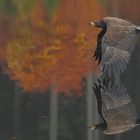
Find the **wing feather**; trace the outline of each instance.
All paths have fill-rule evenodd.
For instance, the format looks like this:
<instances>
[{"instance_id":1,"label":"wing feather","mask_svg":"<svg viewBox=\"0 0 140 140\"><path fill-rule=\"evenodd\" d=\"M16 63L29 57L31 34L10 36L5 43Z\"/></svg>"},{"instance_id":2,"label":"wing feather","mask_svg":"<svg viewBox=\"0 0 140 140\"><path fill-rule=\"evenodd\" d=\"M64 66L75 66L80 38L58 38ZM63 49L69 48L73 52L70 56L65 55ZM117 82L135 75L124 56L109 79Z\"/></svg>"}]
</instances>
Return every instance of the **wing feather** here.
<instances>
[{"instance_id":1,"label":"wing feather","mask_svg":"<svg viewBox=\"0 0 140 140\"><path fill-rule=\"evenodd\" d=\"M130 58L130 53L126 51L122 50L121 49L110 46L109 45L106 49L106 50L102 57L101 66L101 68L105 74L106 72L110 77L114 72L119 74L123 72L124 72L124 71L126 68L126 64L129 62Z\"/></svg>"},{"instance_id":2,"label":"wing feather","mask_svg":"<svg viewBox=\"0 0 140 140\"><path fill-rule=\"evenodd\" d=\"M102 39L102 55L101 66L101 70L109 76L111 76L115 73L117 73L119 75L125 71L127 63L129 63L131 55L136 45L139 35L136 31L137 26L132 25L128 26L126 26L118 24L109 24L107 27L106 33L104 35Z\"/></svg>"},{"instance_id":3,"label":"wing feather","mask_svg":"<svg viewBox=\"0 0 140 140\"><path fill-rule=\"evenodd\" d=\"M95 84L93 89L94 89L97 100L98 108L98 112L101 117L106 125L107 125L107 127L104 131L104 133L109 134L114 134L123 132L132 128L136 125L137 114L136 111L135 106L132 101L125 87L120 83L114 84L112 81L104 79L102 83L99 79L98 81L98 85L97 83Z\"/></svg>"},{"instance_id":4,"label":"wing feather","mask_svg":"<svg viewBox=\"0 0 140 140\"><path fill-rule=\"evenodd\" d=\"M125 87L120 83L116 85L117 84L113 84L112 86L111 82L109 82L108 86L105 87L103 91L102 89L101 95L102 99L102 114L108 125L108 130L113 133L114 130L120 129L124 127L125 126L130 126L130 127L134 125L137 118L137 114L136 111L135 106L132 101Z\"/></svg>"},{"instance_id":5,"label":"wing feather","mask_svg":"<svg viewBox=\"0 0 140 140\"><path fill-rule=\"evenodd\" d=\"M123 106L123 105L128 103L131 102L131 99L129 95L123 85L120 84L122 83L120 83L116 85L116 84L111 85L111 82L109 82L108 87L107 86L103 92L102 90L102 98L103 102L109 107L107 109L117 108L118 107ZM111 102L113 103L109 105L108 106L108 102L106 100L110 101Z\"/></svg>"}]
</instances>

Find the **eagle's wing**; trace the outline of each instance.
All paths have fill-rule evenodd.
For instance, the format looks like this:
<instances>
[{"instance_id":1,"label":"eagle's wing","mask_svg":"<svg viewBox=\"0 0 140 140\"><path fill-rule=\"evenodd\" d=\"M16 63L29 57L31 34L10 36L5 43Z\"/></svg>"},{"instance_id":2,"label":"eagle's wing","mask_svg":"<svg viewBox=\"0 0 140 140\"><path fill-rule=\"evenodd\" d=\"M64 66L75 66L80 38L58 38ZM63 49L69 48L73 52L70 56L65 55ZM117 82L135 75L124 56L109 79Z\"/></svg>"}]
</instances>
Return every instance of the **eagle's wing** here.
<instances>
[{"instance_id":1,"label":"eagle's wing","mask_svg":"<svg viewBox=\"0 0 140 140\"><path fill-rule=\"evenodd\" d=\"M137 26L133 26L115 25L108 25L106 32L103 38L102 39L102 53L101 68L103 72L109 76L112 76L113 73L115 73L119 74L123 72L126 68L126 64L129 62L131 54L133 50L136 45L138 39L139 29Z\"/></svg>"},{"instance_id":2,"label":"eagle's wing","mask_svg":"<svg viewBox=\"0 0 140 140\"><path fill-rule=\"evenodd\" d=\"M115 131L123 131L123 129L128 129L134 126L136 122L137 116L137 115L136 111L135 106L132 101L129 95L123 85L120 84L122 83L116 84L118 85L114 84L112 86L112 84L110 81L107 86L101 91L102 101L102 114L107 123L108 129L110 132L111 133L115 133Z\"/></svg>"}]
</instances>

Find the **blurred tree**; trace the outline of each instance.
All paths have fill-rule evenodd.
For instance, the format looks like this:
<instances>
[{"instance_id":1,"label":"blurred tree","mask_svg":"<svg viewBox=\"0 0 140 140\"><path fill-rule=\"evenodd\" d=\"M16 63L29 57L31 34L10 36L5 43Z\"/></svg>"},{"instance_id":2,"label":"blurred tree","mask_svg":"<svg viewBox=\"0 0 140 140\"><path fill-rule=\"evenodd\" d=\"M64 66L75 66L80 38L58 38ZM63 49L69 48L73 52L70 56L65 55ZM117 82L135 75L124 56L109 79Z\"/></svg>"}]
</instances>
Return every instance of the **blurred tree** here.
<instances>
[{"instance_id":1,"label":"blurred tree","mask_svg":"<svg viewBox=\"0 0 140 140\"><path fill-rule=\"evenodd\" d=\"M51 91L50 98L50 121L49 125L50 123L49 130L49 140L57 140L57 128L59 127L57 125L58 121L57 123L58 115L58 97L57 88L55 87L53 87Z\"/></svg>"},{"instance_id":2,"label":"blurred tree","mask_svg":"<svg viewBox=\"0 0 140 140\"><path fill-rule=\"evenodd\" d=\"M20 0L22 1L13 0L12 3L16 8L16 15L18 15L11 20L10 28L12 31L12 36L9 40L5 35L6 40L1 53L1 61L5 62L5 67L4 72L8 73L12 79L17 81L17 82L24 91L34 93L31 105L28 104L28 100L30 96L28 98L21 101L23 103L22 108L21 121L23 133L22 131L20 135L23 135L23 139L39 139L38 124L40 122L39 113L40 113L39 100L36 92L44 92L51 86L57 83L57 91L64 91L65 94L71 94L73 89L79 91L72 94L79 94L82 89L83 83L82 78L86 76L90 71L96 71L96 65L92 58L92 53L94 49L96 38L93 38L94 33L88 26L89 21L101 18L103 16L100 4L95 0L81 0L80 2L73 0L69 1L63 0L59 1L53 0L54 1L48 0L38 0L34 1ZM84 97L73 97L65 98L65 100L69 100L71 98L68 105L66 102L63 105L63 112L67 117L61 120L65 125L61 127L64 131L65 126L70 133L63 134L59 130L58 135L59 139L67 136L70 140L75 138L80 139L85 139L85 129L85 110L83 110L85 103L81 105L81 100L84 101ZM66 111L68 107L71 113ZM52 103L58 103L53 100L52 99ZM45 124L47 130L48 132L47 124ZM5 34L9 34L8 30ZM46 122L49 123L47 119L46 118ZM67 108L64 107L67 104ZM54 109L57 111L57 108ZM44 108L48 108L46 106ZM49 110L53 110L52 108ZM44 1L46 4L45 6Z\"/></svg>"},{"instance_id":3,"label":"blurred tree","mask_svg":"<svg viewBox=\"0 0 140 140\"><path fill-rule=\"evenodd\" d=\"M44 0L45 5L47 9L49 15L50 17L52 13L53 15L53 13L59 5L60 4L60 0Z\"/></svg>"},{"instance_id":4,"label":"blurred tree","mask_svg":"<svg viewBox=\"0 0 140 140\"><path fill-rule=\"evenodd\" d=\"M99 0L102 4L106 5L108 2L108 0Z\"/></svg>"},{"instance_id":5,"label":"blurred tree","mask_svg":"<svg viewBox=\"0 0 140 140\"><path fill-rule=\"evenodd\" d=\"M3 11L3 14L7 14L11 16L11 15L15 15L16 13L16 7L11 0L0 0L0 9L2 13Z\"/></svg>"},{"instance_id":6,"label":"blurred tree","mask_svg":"<svg viewBox=\"0 0 140 140\"><path fill-rule=\"evenodd\" d=\"M16 6L17 12L17 17L21 19L19 20L26 20L24 19L28 17L29 18L28 16L30 16L31 10L32 10L34 6L36 1L34 0L29 0L31 1L26 0L22 0L18 1L19 0L13 0L14 5Z\"/></svg>"},{"instance_id":7,"label":"blurred tree","mask_svg":"<svg viewBox=\"0 0 140 140\"><path fill-rule=\"evenodd\" d=\"M13 116L13 132L12 139L16 139L19 137L17 137L19 133L19 129L20 119L20 109L21 95L21 89L15 85L14 91L15 89L14 94L15 92L14 98L13 111L14 109L13 113L14 111Z\"/></svg>"},{"instance_id":8,"label":"blurred tree","mask_svg":"<svg viewBox=\"0 0 140 140\"><path fill-rule=\"evenodd\" d=\"M31 19L25 18L24 21L22 19L16 22L15 32L15 37L13 37L12 41L9 41L6 49L7 57L7 63L8 65L7 70L11 77L19 82L19 85L26 91L45 91L49 86L55 82L57 82L58 86L58 90L63 91L67 91L71 89L81 90L81 77L86 75L89 72L95 70L96 65L94 63L88 56L92 56L91 52L95 44L95 40L94 40L87 34L88 28L87 24L90 16L89 14L83 16L83 10L80 9L83 8L85 12L90 13L89 5L95 7L94 12L96 9L99 15L95 14L96 18L101 16L99 8L94 6L99 6L98 3L90 1L86 4L83 0L81 6L77 8L78 4L73 2L67 3L63 2L58 12L53 15L51 26L46 18L45 13L45 8L43 11L43 6L40 11L40 6L42 6L42 1L37 1L40 3L37 3L33 6L35 11L28 17L32 17ZM73 11L79 11L80 15L76 15L74 19L68 18L66 17L68 16L72 17L73 16L71 12L69 12L71 7L70 7L66 7L72 3L72 7L77 7ZM17 2L17 7L23 11L21 6ZM38 10L42 13L36 13ZM63 13L66 15L61 16ZM77 16L80 19L76 19ZM77 30L75 33L75 29Z\"/></svg>"}]
</instances>

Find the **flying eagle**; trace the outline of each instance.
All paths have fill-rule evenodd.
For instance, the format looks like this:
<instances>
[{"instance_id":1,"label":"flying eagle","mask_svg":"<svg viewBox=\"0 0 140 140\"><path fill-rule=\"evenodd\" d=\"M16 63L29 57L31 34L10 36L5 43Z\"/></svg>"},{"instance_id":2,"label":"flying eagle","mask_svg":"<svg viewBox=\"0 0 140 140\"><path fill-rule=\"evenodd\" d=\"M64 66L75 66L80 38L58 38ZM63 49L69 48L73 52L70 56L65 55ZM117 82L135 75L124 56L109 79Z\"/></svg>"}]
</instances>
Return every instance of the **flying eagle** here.
<instances>
[{"instance_id":1,"label":"flying eagle","mask_svg":"<svg viewBox=\"0 0 140 140\"><path fill-rule=\"evenodd\" d=\"M90 25L96 27L102 28L101 32L98 34L97 41L97 45L96 50L94 56L96 61L97 59L99 64L101 61L101 71L108 75L110 78L114 73L118 73L116 74L119 75L126 69L126 65L129 61L133 50L136 45L138 38L140 34L140 26L137 26L133 24L129 21L118 18L112 17L105 17L105 18L97 22L90 22Z\"/></svg>"},{"instance_id":2,"label":"flying eagle","mask_svg":"<svg viewBox=\"0 0 140 140\"><path fill-rule=\"evenodd\" d=\"M110 135L124 132L135 127L135 126L140 124L140 119L137 118L137 114L136 111L135 106L132 101L129 95L124 87L120 83L117 85L112 82L108 81L109 82L104 82L102 83L98 80L99 81L97 85L96 83L94 89L93 87L96 96L98 108L98 112L101 117L103 121L103 123L97 124L92 124L89 126L91 130L92 129L101 129L104 133L105 134Z\"/></svg>"}]
</instances>

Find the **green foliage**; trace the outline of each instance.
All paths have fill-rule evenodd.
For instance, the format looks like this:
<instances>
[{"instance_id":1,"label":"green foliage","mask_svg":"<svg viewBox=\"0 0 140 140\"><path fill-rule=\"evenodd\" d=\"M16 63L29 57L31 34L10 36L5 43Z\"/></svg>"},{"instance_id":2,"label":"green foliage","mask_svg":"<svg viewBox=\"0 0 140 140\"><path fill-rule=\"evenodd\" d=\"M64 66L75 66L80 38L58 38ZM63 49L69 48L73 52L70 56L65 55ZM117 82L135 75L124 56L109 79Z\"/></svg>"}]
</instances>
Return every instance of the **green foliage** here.
<instances>
[{"instance_id":1,"label":"green foliage","mask_svg":"<svg viewBox=\"0 0 140 140\"><path fill-rule=\"evenodd\" d=\"M108 0L99 0L101 4L102 3L104 5L106 5L108 2Z\"/></svg>"},{"instance_id":2,"label":"green foliage","mask_svg":"<svg viewBox=\"0 0 140 140\"><path fill-rule=\"evenodd\" d=\"M22 12L22 15L26 15L29 14L29 13L31 10L36 1L34 0L22 0L18 1L20 0L15 0L14 2L18 10L18 12Z\"/></svg>"},{"instance_id":3,"label":"green foliage","mask_svg":"<svg viewBox=\"0 0 140 140\"><path fill-rule=\"evenodd\" d=\"M31 10L31 9L35 2L35 0L23 0L24 13L25 12L27 15Z\"/></svg>"},{"instance_id":4,"label":"green foliage","mask_svg":"<svg viewBox=\"0 0 140 140\"><path fill-rule=\"evenodd\" d=\"M58 6L60 2L60 0L44 0L44 2L45 4L49 14L52 14L54 11Z\"/></svg>"},{"instance_id":5,"label":"green foliage","mask_svg":"<svg viewBox=\"0 0 140 140\"><path fill-rule=\"evenodd\" d=\"M13 15L17 14L17 12L21 11L25 14L29 14L29 12L30 12L32 7L36 1L34 0L13 0L15 1L9 0L0 0L0 10L5 13L9 15Z\"/></svg>"},{"instance_id":6,"label":"green foliage","mask_svg":"<svg viewBox=\"0 0 140 140\"><path fill-rule=\"evenodd\" d=\"M13 4L11 0L0 0L0 10L5 13L9 15L14 15L16 12L16 8L14 4Z\"/></svg>"}]
</instances>

